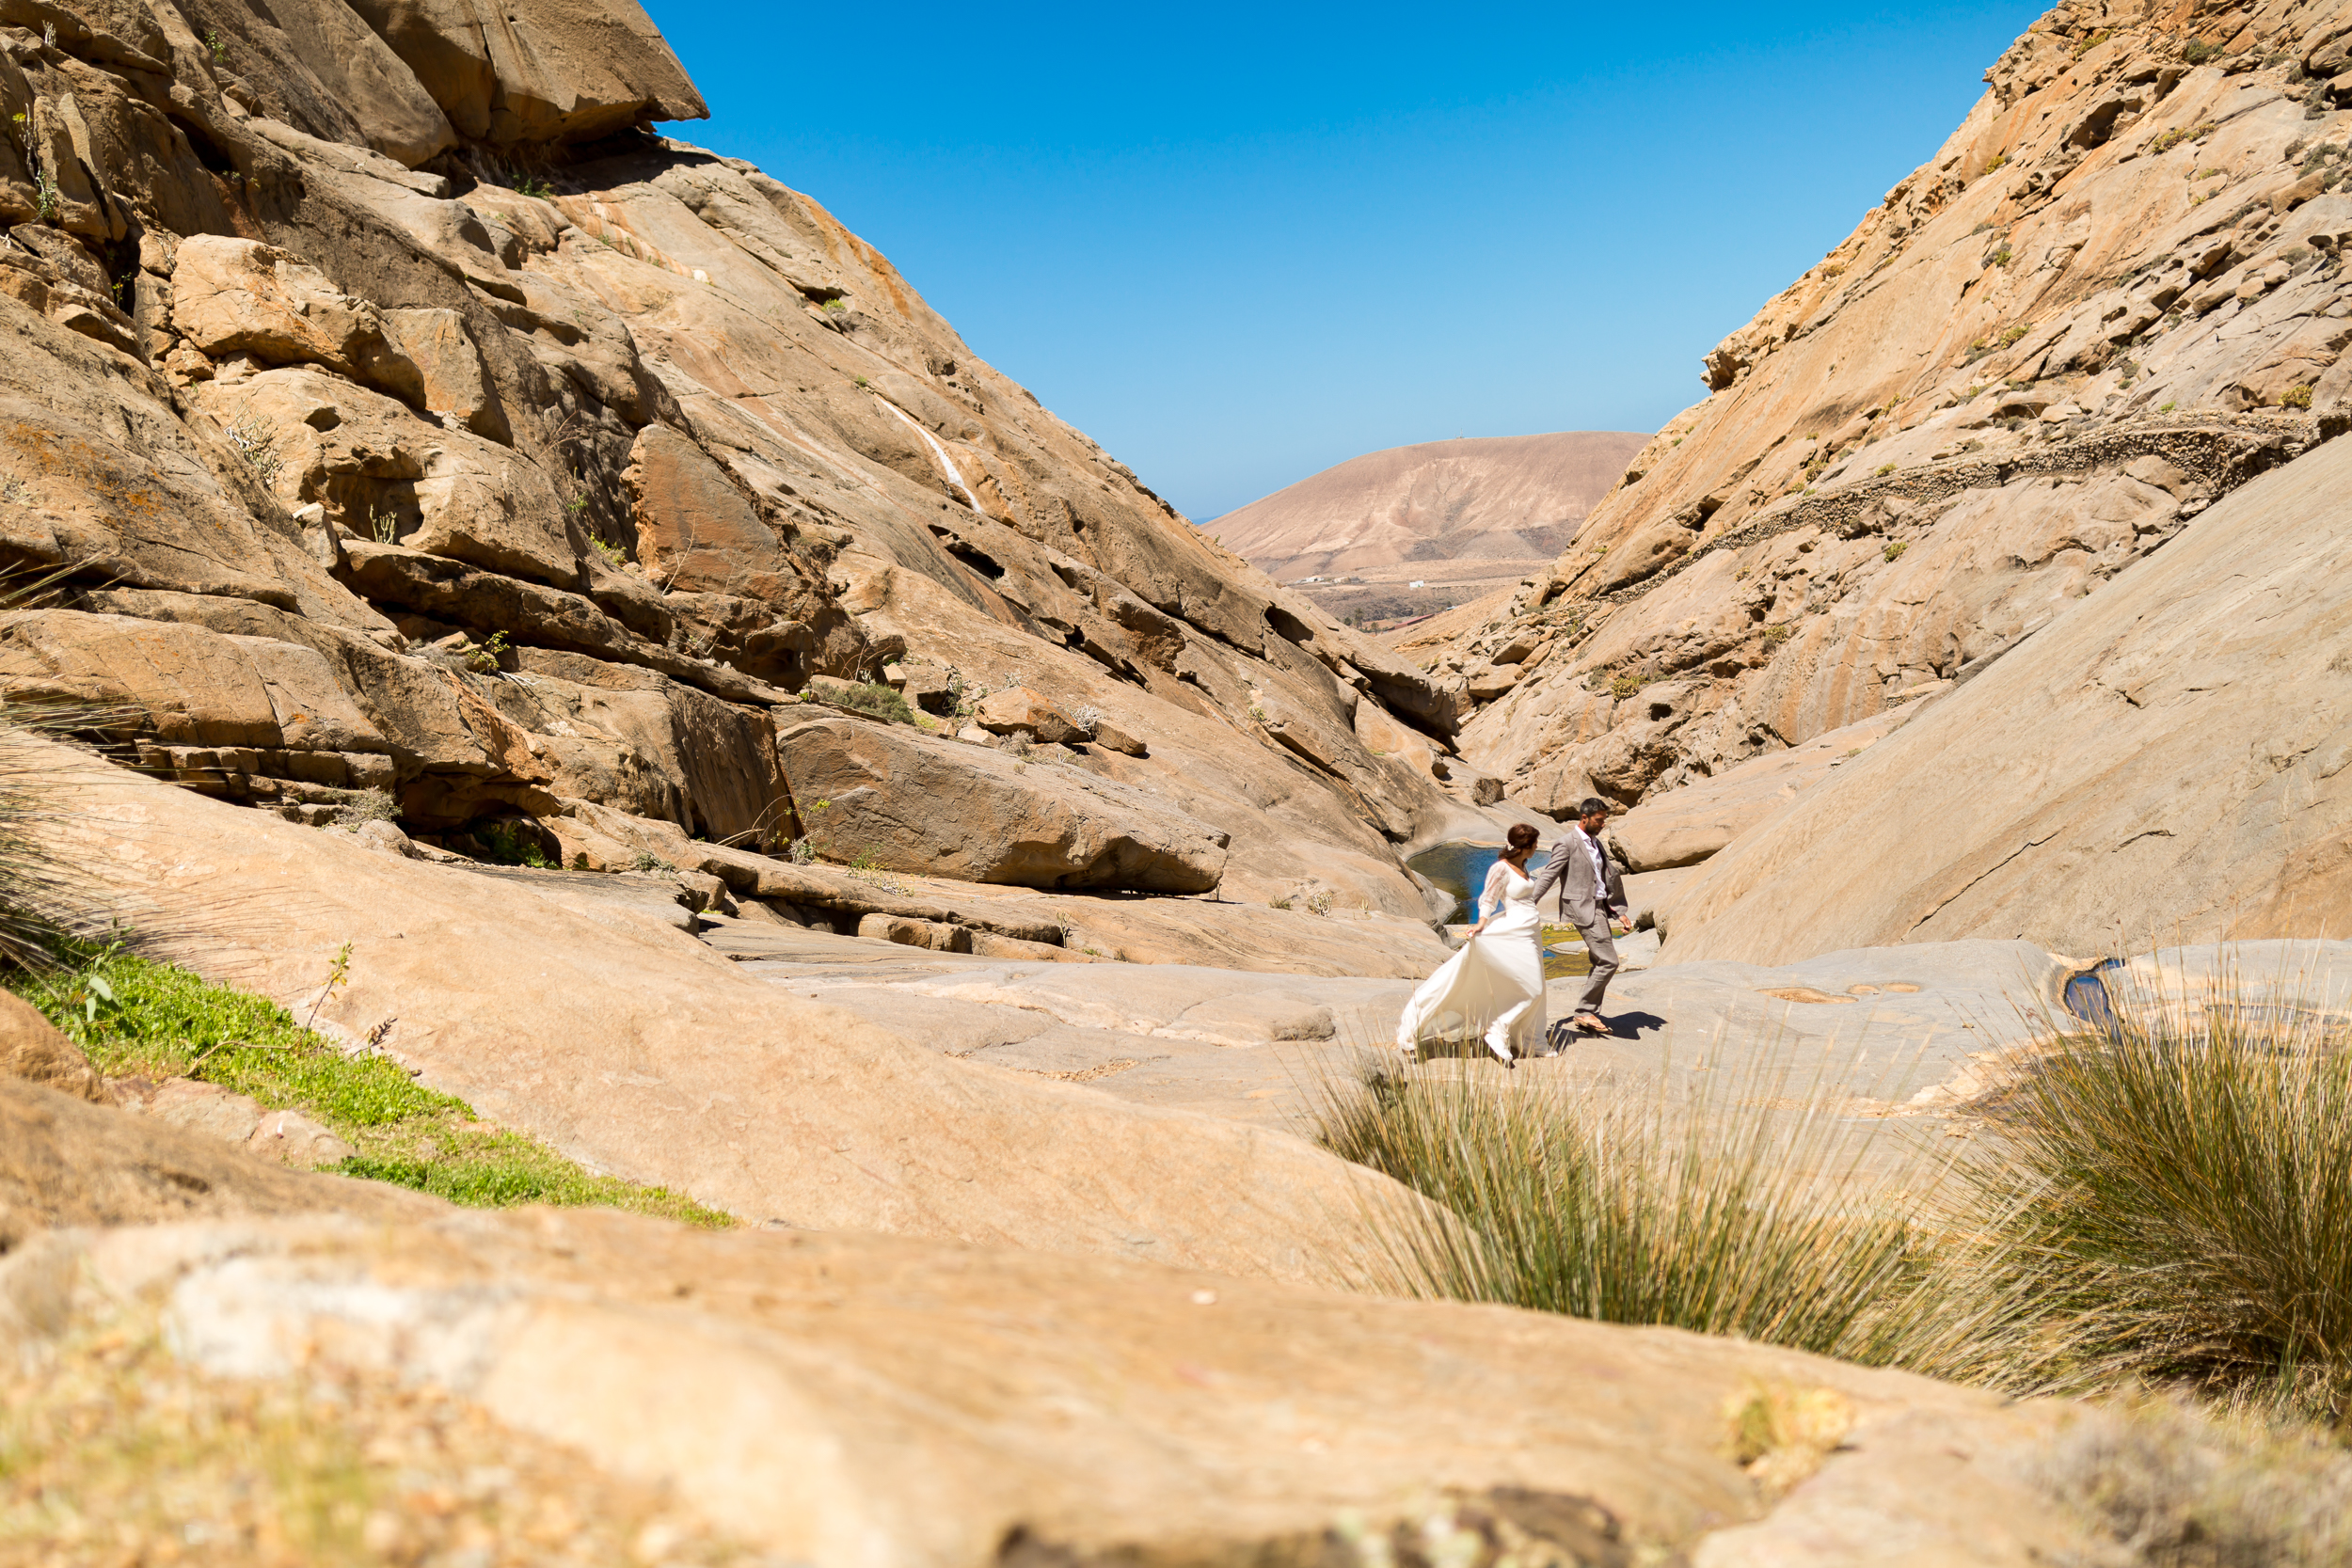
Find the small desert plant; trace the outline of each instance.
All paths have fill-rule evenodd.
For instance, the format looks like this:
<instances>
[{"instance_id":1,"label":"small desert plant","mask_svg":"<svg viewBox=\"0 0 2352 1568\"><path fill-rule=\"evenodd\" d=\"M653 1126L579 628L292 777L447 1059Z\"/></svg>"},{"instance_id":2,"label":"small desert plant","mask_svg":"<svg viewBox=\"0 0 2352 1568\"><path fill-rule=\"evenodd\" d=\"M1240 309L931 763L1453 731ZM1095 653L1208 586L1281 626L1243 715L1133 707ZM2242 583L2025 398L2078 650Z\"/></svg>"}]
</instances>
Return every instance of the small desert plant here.
<instances>
[{"instance_id":1,"label":"small desert plant","mask_svg":"<svg viewBox=\"0 0 2352 1568\"><path fill-rule=\"evenodd\" d=\"M1616 674L1610 683L1609 689L1612 695L1620 700L1631 697L1648 683L1649 677L1640 670L1626 670Z\"/></svg>"},{"instance_id":2,"label":"small desert plant","mask_svg":"<svg viewBox=\"0 0 2352 1568\"><path fill-rule=\"evenodd\" d=\"M641 850L633 857L630 869L640 872L675 873L677 868L674 863L648 851Z\"/></svg>"},{"instance_id":3,"label":"small desert plant","mask_svg":"<svg viewBox=\"0 0 2352 1568\"><path fill-rule=\"evenodd\" d=\"M353 793L338 807L335 816L336 826L356 828L367 823L379 821L395 822L399 816L398 803L389 791L380 788L367 788Z\"/></svg>"},{"instance_id":4,"label":"small desert plant","mask_svg":"<svg viewBox=\"0 0 2352 1568\"><path fill-rule=\"evenodd\" d=\"M35 177L38 220L44 222L54 221L59 213L59 192L48 162L41 154L35 126L24 112L11 116L11 121L20 127L27 170Z\"/></svg>"},{"instance_id":5,"label":"small desert plant","mask_svg":"<svg viewBox=\"0 0 2352 1568\"><path fill-rule=\"evenodd\" d=\"M1875 470L1875 477L1884 477L1895 472L1898 467L1896 463L1890 461L1884 464Z\"/></svg>"},{"instance_id":6,"label":"small desert plant","mask_svg":"<svg viewBox=\"0 0 2352 1568\"><path fill-rule=\"evenodd\" d=\"M876 683L864 683L829 695L825 700L834 705L891 721L912 723L913 711L900 693L886 685Z\"/></svg>"},{"instance_id":7,"label":"small desert plant","mask_svg":"<svg viewBox=\"0 0 2352 1568\"><path fill-rule=\"evenodd\" d=\"M488 673L498 672L502 657L511 651L511 645L506 633L501 630L492 632L486 639L465 649L462 656L466 666L476 673Z\"/></svg>"},{"instance_id":8,"label":"small desert plant","mask_svg":"<svg viewBox=\"0 0 2352 1568\"><path fill-rule=\"evenodd\" d=\"M2164 414L2168 414L2176 410L2179 405L2177 400L2173 400L2162 404L2157 411Z\"/></svg>"},{"instance_id":9,"label":"small desert plant","mask_svg":"<svg viewBox=\"0 0 2352 1568\"><path fill-rule=\"evenodd\" d=\"M2200 39L2192 39L2182 48L2182 58L2189 66L2198 66L2218 57L2223 52L2220 45L2208 42Z\"/></svg>"},{"instance_id":10,"label":"small desert plant","mask_svg":"<svg viewBox=\"0 0 2352 1568\"><path fill-rule=\"evenodd\" d=\"M1284 896L1270 900L1270 907L1277 910L1288 911L1294 908L1294 902L1290 897Z\"/></svg>"},{"instance_id":11,"label":"small desert plant","mask_svg":"<svg viewBox=\"0 0 2352 1568\"><path fill-rule=\"evenodd\" d=\"M814 863L818 857L816 847L806 836L794 837L789 843L787 851L788 859L795 863L805 864Z\"/></svg>"},{"instance_id":12,"label":"small desert plant","mask_svg":"<svg viewBox=\"0 0 2352 1568\"><path fill-rule=\"evenodd\" d=\"M1031 754L1034 747L1028 731L1015 730L1009 733L1000 744L1001 749L1017 759L1025 761Z\"/></svg>"},{"instance_id":13,"label":"small desert plant","mask_svg":"<svg viewBox=\"0 0 2352 1568\"><path fill-rule=\"evenodd\" d=\"M226 433L232 446L250 467L258 480L266 487L273 487L282 468L282 456L278 451L275 434L257 418L247 418L230 426Z\"/></svg>"},{"instance_id":14,"label":"small desert plant","mask_svg":"<svg viewBox=\"0 0 2352 1568\"><path fill-rule=\"evenodd\" d=\"M1988 175L1996 171L2010 162L2007 154L1997 154L1985 165L1984 173Z\"/></svg>"},{"instance_id":15,"label":"small desert plant","mask_svg":"<svg viewBox=\"0 0 2352 1568\"><path fill-rule=\"evenodd\" d=\"M608 565L617 570L626 564L627 557L622 547L600 537L592 537L590 543Z\"/></svg>"},{"instance_id":16,"label":"small desert plant","mask_svg":"<svg viewBox=\"0 0 2352 1568\"><path fill-rule=\"evenodd\" d=\"M2312 398L2312 389L2310 386L2298 384L2282 392L2280 400L2282 406L2299 409L2311 408Z\"/></svg>"},{"instance_id":17,"label":"small desert plant","mask_svg":"<svg viewBox=\"0 0 2352 1568\"><path fill-rule=\"evenodd\" d=\"M1762 642L1768 649L1776 648L1787 642L1792 634L1790 626L1784 624L1768 626L1762 634Z\"/></svg>"},{"instance_id":18,"label":"small desert plant","mask_svg":"<svg viewBox=\"0 0 2352 1568\"><path fill-rule=\"evenodd\" d=\"M1990 258L1991 263L1995 266L2006 268L2010 264L2013 259L2013 253L2010 246L2004 244Z\"/></svg>"},{"instance_id":19,"label":"small desert plant","mask_svg":"<svg viewBox=\"0 0 2352 1568\"><path fill-rule=\"evenodd\" d=\"M548 180L532 175L525 174L516 178L512 187L517 194L529 198L550 201L557 194L555 187Z\"/></svg>"},{"instance_id":20,"label":"small desert plant","mask_svg":"<svg viewBox=\"0 0 2352 1568\"><path fill-rule=\"evenodd\" d=\"M1908 542L1898 540L1889 542L1884 547L1882 553L1884 561L1890 563L1899 559L1908 549Z\"/></svg>"},{"instance_id":21,"label":"small desert plant","mask_svg":"<svg viewBox=\"0 0 2352 1568\"><path fill-rule=\"evenodd\" d=\"M2024 324L2017 324L2007 329L2002 335L2000 341L2003 346L2013 345L2026 336L2031 328Z\"/></svg>"},{"instance_id":22,"label":"small desert plant","mask_svg":"<svg viewBox=\"0 0 2352 1568\"><path fill-rule=\"evenodd\" d=\"M225 42L216 27L207 29L204 38L205 45L215 63L225 63L227 51Z\"/></svg>"},{"instance_id":23,"label":"small desert plant","mask_svg":"<svg viewBox=\"0 0 2352 1568\"><path fill-rule=\"evenodd\" d=\"M1306 895L1304 902L1308 911L1319 916L1327 916L1333 908L1333 895L1327 890L1318 889Z\"/></svg>"},{"instance_id":24,"label":"small desert plant","mask_svg":"<svg viewBox=\"0 0 2352 1568\"><path fill-rule=\"evenodd\" d=\"M398 518L396 515L389 511L372 510L368 515L371 534L377 543L389 544L396 542Z\"/></svg>"},{"instance_id":25,"label":"small desert plant","mask_svg":"<svg viewBox=\"0 0 2352 1568\"><path fill-rule=\"evenodd\" d=\"M854 378L854 385L861 389L866 389L869 386L868 379L862 374Z\"/></svg>"}]
</instances>

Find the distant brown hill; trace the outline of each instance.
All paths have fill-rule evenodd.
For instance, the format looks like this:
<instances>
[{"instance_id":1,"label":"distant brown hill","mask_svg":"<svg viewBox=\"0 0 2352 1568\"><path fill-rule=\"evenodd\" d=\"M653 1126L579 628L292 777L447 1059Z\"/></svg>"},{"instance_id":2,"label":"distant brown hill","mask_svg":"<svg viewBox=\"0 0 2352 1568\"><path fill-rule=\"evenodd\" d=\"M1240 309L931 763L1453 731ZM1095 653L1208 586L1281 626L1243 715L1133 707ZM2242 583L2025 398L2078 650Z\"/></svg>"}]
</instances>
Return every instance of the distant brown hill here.
<instances>
[{"instance_id":1,"label":"distant brown hill","mask_svg":"<svg viewBox=\"0 0 2352 1568\"><path fill-rule=\"evenodd\" d=\"M1221 543L1279 579L1360 571L1407 561L1521 560L1554 557L1649 437L1624 432L1566 432L1521 436L1457 439L1388 449L1351 459L1216 519L1212 528Z\"/></svg>"}]
</instances>

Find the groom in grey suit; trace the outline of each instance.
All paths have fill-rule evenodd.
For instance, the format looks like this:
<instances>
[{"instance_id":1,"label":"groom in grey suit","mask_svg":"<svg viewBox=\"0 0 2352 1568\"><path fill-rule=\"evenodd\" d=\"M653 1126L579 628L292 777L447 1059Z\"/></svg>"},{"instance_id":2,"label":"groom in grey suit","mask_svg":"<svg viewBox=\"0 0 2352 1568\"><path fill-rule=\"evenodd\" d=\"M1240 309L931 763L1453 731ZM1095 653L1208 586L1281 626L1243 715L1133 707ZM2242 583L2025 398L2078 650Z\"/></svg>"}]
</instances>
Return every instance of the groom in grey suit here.
<instances>
[{"instance_id":1,"label":"groom in grey suit","mask_svg":"<svg viewBox=\"0 0 2352 1568\"><path fill-rule=\"evenodd\" d=\"M1559 888L1562 916L1582 934L1593 966L1571 1023L1586 1033L1610 1033L1598 1012L1610 982L1620 967L1613 938L1620 927L1629 931L1621 870L1598 840L1610 813L1605 801L1589 797L1579 803L1577 819L1564 835L1535 879L1533 897L1538 906L1555 884Z\"/></svg>"}]
</instances>

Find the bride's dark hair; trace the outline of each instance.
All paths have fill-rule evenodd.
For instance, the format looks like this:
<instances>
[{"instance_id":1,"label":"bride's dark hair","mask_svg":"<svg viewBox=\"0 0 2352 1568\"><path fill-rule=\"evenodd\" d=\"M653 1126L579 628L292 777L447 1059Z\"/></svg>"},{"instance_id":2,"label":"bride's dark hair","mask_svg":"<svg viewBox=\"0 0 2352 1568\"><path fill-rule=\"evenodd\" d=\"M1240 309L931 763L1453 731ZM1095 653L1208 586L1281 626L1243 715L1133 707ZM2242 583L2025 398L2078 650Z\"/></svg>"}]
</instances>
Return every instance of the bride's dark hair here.
<instances>
[{"instance_id":1,"label":"bride's dark hair","mask_svg":"<svg viewBox=\"0 0 2352 1568\"><path fill-rule=\"evenodd\" d=\"M1531 824L1520 823L1512 825L1506 834L1506 844L1512 853L1517 854L1532 849L1537 843L1540 835L1537 829Z\"/></svg>"}]
</instances>

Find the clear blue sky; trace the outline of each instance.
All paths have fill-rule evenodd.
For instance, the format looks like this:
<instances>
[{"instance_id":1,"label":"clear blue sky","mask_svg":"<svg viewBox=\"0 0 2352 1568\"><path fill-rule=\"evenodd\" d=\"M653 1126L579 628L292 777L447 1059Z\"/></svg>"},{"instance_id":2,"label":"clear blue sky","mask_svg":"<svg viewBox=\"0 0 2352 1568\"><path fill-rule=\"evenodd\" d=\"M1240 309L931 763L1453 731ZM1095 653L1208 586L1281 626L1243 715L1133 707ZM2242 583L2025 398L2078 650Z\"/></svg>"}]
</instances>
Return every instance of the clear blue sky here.
<instances>
[{"instance_id":1,"label":"clear blue sky","mask_svg":"<svg viewBox=\"0 0 2352 1568\"><path fill-rule=\"evenodd\" d=\"M816 198L892 261L978 352L1201 522L1350 456L1415 440L1584 428L1654 429L1699 396L1699 357L1831 246L1904 174L1930 156L1981 92L1980 74L2041 8L1975 0L1908 9L1862 5L1487 8L1070 7L909 3L857 11L652 0L648 8L711 105L712 119L666 129L746 160Z\"/></svg>"}]
</instances>

